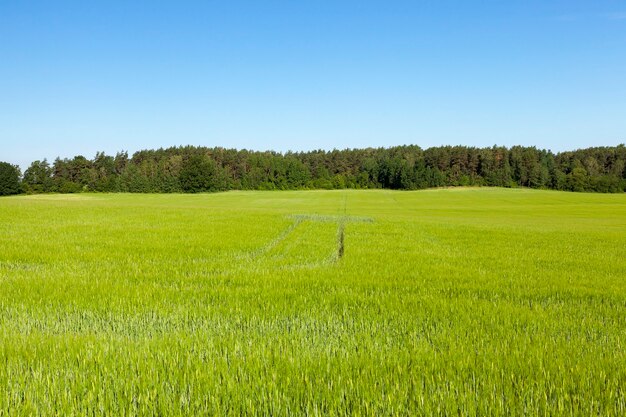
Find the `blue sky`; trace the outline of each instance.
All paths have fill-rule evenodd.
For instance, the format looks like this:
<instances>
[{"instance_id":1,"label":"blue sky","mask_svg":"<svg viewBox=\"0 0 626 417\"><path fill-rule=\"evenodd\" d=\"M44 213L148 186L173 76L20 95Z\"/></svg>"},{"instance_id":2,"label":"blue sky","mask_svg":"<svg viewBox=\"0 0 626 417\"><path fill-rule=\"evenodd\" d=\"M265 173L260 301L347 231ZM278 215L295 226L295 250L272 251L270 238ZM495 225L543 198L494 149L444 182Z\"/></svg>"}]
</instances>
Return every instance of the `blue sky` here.
<instances>
[{"instance_id":1,"label":"blue sky","mask_svg":"<svg viewBox=\"0 0 626 417\"><path fill-rule=\"evenodd\" d=\"M523 144L557 151L626 142L626 1L283 1L136 1L66 2L3 0L0 4L0 159L26 167L32 160L79 155L93 157L96 151L115 152L191 144L280 151L417 144L423 147L450 144L481 146Z\"/></svg>"}]
</instances>

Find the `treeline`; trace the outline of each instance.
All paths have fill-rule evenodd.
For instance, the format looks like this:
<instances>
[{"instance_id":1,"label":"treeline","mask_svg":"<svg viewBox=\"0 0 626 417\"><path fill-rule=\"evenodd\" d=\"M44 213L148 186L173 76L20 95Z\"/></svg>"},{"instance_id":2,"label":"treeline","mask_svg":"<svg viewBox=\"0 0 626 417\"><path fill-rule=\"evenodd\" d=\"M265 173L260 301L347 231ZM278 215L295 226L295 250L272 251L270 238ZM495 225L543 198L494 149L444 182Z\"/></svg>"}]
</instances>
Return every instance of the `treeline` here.
<instances>
[{"instance_id":1,"label":"treeline","mask_svg":"<svg viewBox=\"0 0 626 417\"><path fill-rule=\"evenodd\" d=\"M92 160L79 155L71 159L57 159L51 163L45 160L33 162L21 178L20 191L27 193L120 192L158 193L219 191L232 190L342 189L347 188L379 188L411 190L447 186L481 186L524 187L572 191L615 192L626 192L626 146L620 145L615 147L598 147L554 154L550 151L522 146L481 148L458 146L433 147L425 150L417 146L280 153L190 146L136 152L130 158L127 152L120 152L113 156L98 152Z\"/></svg>"}]
</instances>

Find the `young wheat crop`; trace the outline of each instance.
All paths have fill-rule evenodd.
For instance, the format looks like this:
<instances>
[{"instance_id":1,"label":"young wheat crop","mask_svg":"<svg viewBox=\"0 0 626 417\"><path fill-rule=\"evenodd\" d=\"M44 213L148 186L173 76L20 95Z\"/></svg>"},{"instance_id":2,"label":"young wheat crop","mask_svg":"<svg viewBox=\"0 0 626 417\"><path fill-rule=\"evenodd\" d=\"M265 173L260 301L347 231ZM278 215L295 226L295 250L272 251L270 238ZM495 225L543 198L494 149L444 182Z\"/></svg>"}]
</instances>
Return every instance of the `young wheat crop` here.
<instances>
[{"instance_id":1,"label":"young wheat crop","mask_svg":"<svg viewBox=\"0 0 626 417\"><path fill-rule=\"evenodd\" d=\"M591 415L626 415L626 196L501 189L466 189L410 192L347 191L241 192L193 195L52 195L0 198L0 416L105 415L316 415L323 416L466 415Z\"/></svg>"}]
</instances>

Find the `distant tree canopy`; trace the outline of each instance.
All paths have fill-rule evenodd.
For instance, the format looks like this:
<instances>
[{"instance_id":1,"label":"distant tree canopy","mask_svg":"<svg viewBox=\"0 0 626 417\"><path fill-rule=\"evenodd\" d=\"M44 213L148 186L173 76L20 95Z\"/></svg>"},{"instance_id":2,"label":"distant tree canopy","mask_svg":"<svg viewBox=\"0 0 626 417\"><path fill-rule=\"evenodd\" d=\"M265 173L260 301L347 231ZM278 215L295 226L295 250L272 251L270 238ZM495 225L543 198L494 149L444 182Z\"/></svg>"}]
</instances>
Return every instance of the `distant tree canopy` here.
<instances>
[{"instance_id":1,"label":"distant tree canopy","mask_svg":"<svg viewBox=\"0 0 626 417\"><path fill-rule=\"evenodd\" d=\"M33 162L24 174L20 188L27 193L61 192L68 193L85 191L108 192L206 192L236 189L253 190L380 188L409 190L448 186L482 186L523 187L575 191L602 192L626 192L626 148L623 144L615 147L598 147L554 154L546 150L522 146L481 148L461 146L447 146L424 149L413 145L395 147L282 153L187 146L137 152L130 157L125 151L110 157L100 152L91 160L79 155L71 159L56 159L51 165L47 160ZM5 163L1 168L0 193L14 193L20 191L19 182L16 192L15 179L19 174L15 167Z\"/></svg>"},{"instance_id":2,"label":"distant tree canopy","mask_svg":"<svg viewBox=\"0 0 626 417\"><path fill-rule=\"evenodd\" d=\"M20 191L20 172L18 168L6 162L0 162L0 196L7 195L18 194Z\"/></svg>"}]
</instances>

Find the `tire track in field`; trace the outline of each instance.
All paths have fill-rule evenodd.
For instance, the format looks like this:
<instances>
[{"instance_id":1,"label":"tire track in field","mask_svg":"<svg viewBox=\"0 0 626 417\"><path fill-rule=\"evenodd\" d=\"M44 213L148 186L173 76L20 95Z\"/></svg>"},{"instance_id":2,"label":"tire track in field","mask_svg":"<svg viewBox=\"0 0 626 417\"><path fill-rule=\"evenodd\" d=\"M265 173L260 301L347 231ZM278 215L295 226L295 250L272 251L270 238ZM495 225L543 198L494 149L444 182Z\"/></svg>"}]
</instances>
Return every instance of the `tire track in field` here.
<instances>
[{"instance_id":1,"label":"tire track in field","mask_svg":"<svg viewBox=\"0 0 626 417\"><path fill-rule=\"evenodd\" d=\"M288 216L294 220L274 238L259 248L248 253L240 267L244 268L253 264L273 269L306 269L322 267L339 263L346 254L346 224L350 222L373 222L371 218L367 217L349 216L347 213L348 193L344 193L338 204L336 215L312 214L293 214ZM325 256L320 254L312 256L312 258L303 262L290 258L289 254L296 248L307 248L315 241L319 242L322 237L329 245L329 251ZM322 228L317 233L315 224L324 224L333 223L337 225L333 244L331 243L333 238L328 235L328 230L322 233ZM299 233L293 234L304 223L308 224L307 228Z\"/></svg>"},{"instance_id":2,"label":"tire track in field","mask_svg":"<svg viewBox=\"0 0 626 417\"><path fill-rule=\"evenodd\" d=\"M336 253L335 262L339 261L343 258L345 250L345 222L343 221L339 223L337 234L337 249Z\"/></svg>"},{"instance_id":3,"label":"tire track in field","mask_svg":"<svg viewBox=\"0 0 626 417\"><path fill-rule=\"evenodd\" d=\"M257 249L246 253L239 258L240 262L230 273L250 268L276 270L312 269L325 266L333 262L336 256L335 245L330 244L333 248L331 256L312 255L310 259L292 259L289 254L300 249L306 252L312 242L319 241L316 230L316 224L320 225L337 222L337 217L329 217L313 215L292 215L293 222L281 231L276 237ZM300 233L299 227L306 223L308 227ZM323 238L323 242L331 243L332 239Z\"/></svg>"},{"instance_id":4,"label":"tire track in field","mask_svg":"<svg viewBox=\"0 0 626 417\"><path fill-rule=\"evenodd\" d=\"M257 258L268 253L282 242L286 240L293 231L303 222L303 218L296 217L294 221L288 226L275 238L262 247L251 252L250 254L252 258Z\"/></svg>"},{"instance_id":5,"label":"tire track in field","mask_svg":"<svg viewBox=\"0 0 626 417\"><path fill-rule=\"evenodd\" d=\"M343 195L342 208L342 214L340 217L339 223L337 231L337 247L335 259L335 262L339 262L343 258L345 251L345 225L348 219L347 212L347 202L348 194L344 191Z\"/></svg>"}]
</instances>

